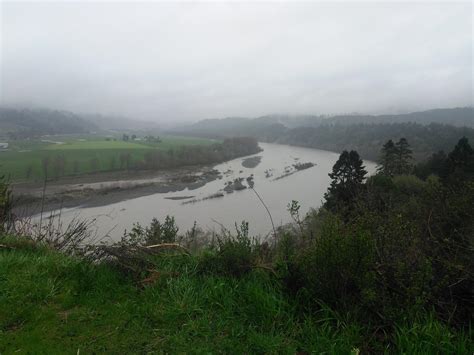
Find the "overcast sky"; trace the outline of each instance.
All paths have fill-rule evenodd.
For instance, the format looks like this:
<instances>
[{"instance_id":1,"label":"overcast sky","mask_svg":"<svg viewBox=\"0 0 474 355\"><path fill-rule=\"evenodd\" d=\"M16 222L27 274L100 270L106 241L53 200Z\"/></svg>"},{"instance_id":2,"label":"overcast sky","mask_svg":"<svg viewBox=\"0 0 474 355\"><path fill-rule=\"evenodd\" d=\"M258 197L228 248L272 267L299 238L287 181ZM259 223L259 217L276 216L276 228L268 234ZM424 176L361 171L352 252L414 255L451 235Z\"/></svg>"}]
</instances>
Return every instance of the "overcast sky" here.
<instances>
[{"instance_id":1,"label":"overcast sky","mask_svg":"<svg viewBox=\"0 0 474 355\"><path fill-rule=\"evenodd\" d=\"M440 107L471 106L473 98L473 7L471 3L340 3L269 3L134 3L93 2L53 3L3 2L1 6L1 104L39 106L82 112L116 114L150 120L175 122L229 116L255 116L272 113L309 114L326 114L348 112L373 113L402 112Z\"/></svg>"}]
</instances>

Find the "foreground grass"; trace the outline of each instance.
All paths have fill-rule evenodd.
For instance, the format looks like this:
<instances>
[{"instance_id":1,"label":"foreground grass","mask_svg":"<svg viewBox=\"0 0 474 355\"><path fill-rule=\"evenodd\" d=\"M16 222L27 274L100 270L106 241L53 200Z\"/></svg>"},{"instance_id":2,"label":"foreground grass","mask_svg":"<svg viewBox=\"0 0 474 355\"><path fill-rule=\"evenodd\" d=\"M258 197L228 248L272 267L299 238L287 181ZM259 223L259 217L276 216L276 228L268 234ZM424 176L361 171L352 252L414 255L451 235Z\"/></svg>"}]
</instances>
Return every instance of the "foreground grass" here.
<instances>
[{"instance_id":1,"label":"foreground grass","mask_svg":"<svg viewBox=\"0 0 474 355\"><path fill-rule=\"evenodd\" d=\"M0 353L42 353L46 354L65 353L146 353L150 352L193 353L284 353L293 354L299 352L346 354L371 351L378 352L421 354L470 354L474 349L467 334L454 332L429 316L399 324L389 340L380 341L363 326L350 322L325 308L309 317L299 313L274 280L263 271L256 271L240 279L199 275L196 271L197 257L170 256L160 259L162 275L153 285L142 288L109 265L94 265L44 249L16 244L14 249L0 248ZM10 240L1 243L12 245Z\"/></svg>"}]
</instances>

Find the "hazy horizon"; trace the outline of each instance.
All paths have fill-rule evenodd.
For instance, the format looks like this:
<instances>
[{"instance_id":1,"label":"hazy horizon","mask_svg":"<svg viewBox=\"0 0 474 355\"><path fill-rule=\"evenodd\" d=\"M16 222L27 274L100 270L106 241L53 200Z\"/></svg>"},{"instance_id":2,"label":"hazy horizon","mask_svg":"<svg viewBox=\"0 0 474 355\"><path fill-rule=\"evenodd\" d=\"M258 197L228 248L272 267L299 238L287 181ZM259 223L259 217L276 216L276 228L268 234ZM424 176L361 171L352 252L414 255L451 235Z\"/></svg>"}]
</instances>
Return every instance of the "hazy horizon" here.
<instances>
[{"instance_id":1,"label":"hazy horizon","mask_svg":"<svg viewBox=\"0 0 474 355\"><path fill-rule=\"evenodd\" d=\"M472 15L473 7L471 3L310 3L83 3L2 2L1 7L1 51L0 104L10 106L46 107L81 113L95 113L177 124L211 118L238 117L256 117L269 114L312 115L347 113L375 114L412 112L436 108L473 106L473 74Z\"/></svg>"}]
</instances>

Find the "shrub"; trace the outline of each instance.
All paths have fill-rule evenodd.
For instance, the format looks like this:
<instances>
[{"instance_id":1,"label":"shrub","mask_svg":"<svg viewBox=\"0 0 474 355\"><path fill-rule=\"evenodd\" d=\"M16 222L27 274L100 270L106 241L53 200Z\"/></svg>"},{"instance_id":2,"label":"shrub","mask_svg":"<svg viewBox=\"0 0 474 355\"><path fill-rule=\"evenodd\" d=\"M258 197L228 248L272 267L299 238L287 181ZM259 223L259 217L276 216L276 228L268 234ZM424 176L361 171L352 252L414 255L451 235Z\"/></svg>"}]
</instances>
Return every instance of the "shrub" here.
<instances>
[{"instance_id":1,"label":"shrub","mask_svg":"<svg viewBox=\"0 0 474 355\"><path fill-rule=\"evenodd\" d=\"M393 177L393 182L397 189L401 192L408 195L420 194L424 191L426 183L424 181L413 175L401 175Z\"/></svg>"},{"instance_id":2,"label":"shrub","mask_svg":"<svg viewBox=\"0 0 474 355\"><path fill-rule=\"evenodd\" d=\"M155 218L153 218L149 226L144 228L139 223L135 223L130 231L125 231L120 243L124 246L128 245L133 246L142 245L140 246L168 243L174 243L176 242L179 229L176 224L174 217L166 216L165 221L162 223Z\"/></svg>"},{"instance_id":3,"label":"shrub","mask_svg":"<svg viewBox=\"0 0 474 355\"><path fill-rule=\"evenodd\" d=\"M320 232L306 248L296 253L288 268L289 272L286 285L292 288L297 287L303 289L308 298L309 304L316 304L320 301L335 306L348 306L354 303L372 299L374 283L375 250L373 240L368 232L361 230L354 230L346 229L339 218L333 215L329 215L325 219Z\"/></svg>"},{"instance_id":4,"label":"shrub","mask_svg":"<svg viewBox=\"0 0 474 355\"><path fill-rule=\"evenodd\" d=\"M256 263L256 242L251 240L248 234L248 223L243 221L237 231L237 235L233 236L227 233L222 237L218 237L216 245L206 252L201 255L199 266L199 271L203 273L234 276L239 277L249 272Z\"/></svg>"}]
</instances>

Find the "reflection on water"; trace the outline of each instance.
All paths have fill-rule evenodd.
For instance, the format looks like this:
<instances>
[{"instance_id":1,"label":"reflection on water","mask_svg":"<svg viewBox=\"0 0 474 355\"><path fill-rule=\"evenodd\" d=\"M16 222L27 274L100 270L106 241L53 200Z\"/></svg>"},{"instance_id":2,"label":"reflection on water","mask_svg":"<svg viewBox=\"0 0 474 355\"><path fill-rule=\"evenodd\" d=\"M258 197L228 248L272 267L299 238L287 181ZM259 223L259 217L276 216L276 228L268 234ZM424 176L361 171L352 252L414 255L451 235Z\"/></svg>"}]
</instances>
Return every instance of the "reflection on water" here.
<instances>
[{"instance_id":1,"label":"reflection on water","mask_svg":"<svg viewBox=\"0 0 474 355\"><path fill-rule=\"evenodd\" d=\"M114 239L119 239L125 229L130 229L135 221L147 226L153 217L163 220L166 215L174 216L181 232L191 228L195 220L202 229L219 231L222 225L233 230L235 223L239 224L243 220L248 221L250 234L266 236L271 230L271 223L267 213L255 194L250 188L229 193L223 191L225 184L239 178L243 178L243 184L247 185L246 178L253 174L254 188L263 199L268 207L277 226L292 221L286 207L291 200L297 200L301 206L301 212L305 213L312 207L319 207L330 182L328 175L339 155L331 152L276 144L260 143L264 151L254 155L262 157L260 163L254 167L246 167L242 165L243 158L236 159L214 167L224 174L222 179L213 181L198 189L150 195L99 207L75 208L63 211L62 218L66 222L74 217L83 219L97 218L98 235L110 234ZM290 166L298 162L314 162L316 166L290 174ZM375 170L375 163L366 162L366 169L372 174ZM196 200L196 203L186 203L192 199ZM285 174L289 175L280 179L275 179ZM216 198L209 198L212 194Z\"/></svg>"}]
</instances>

